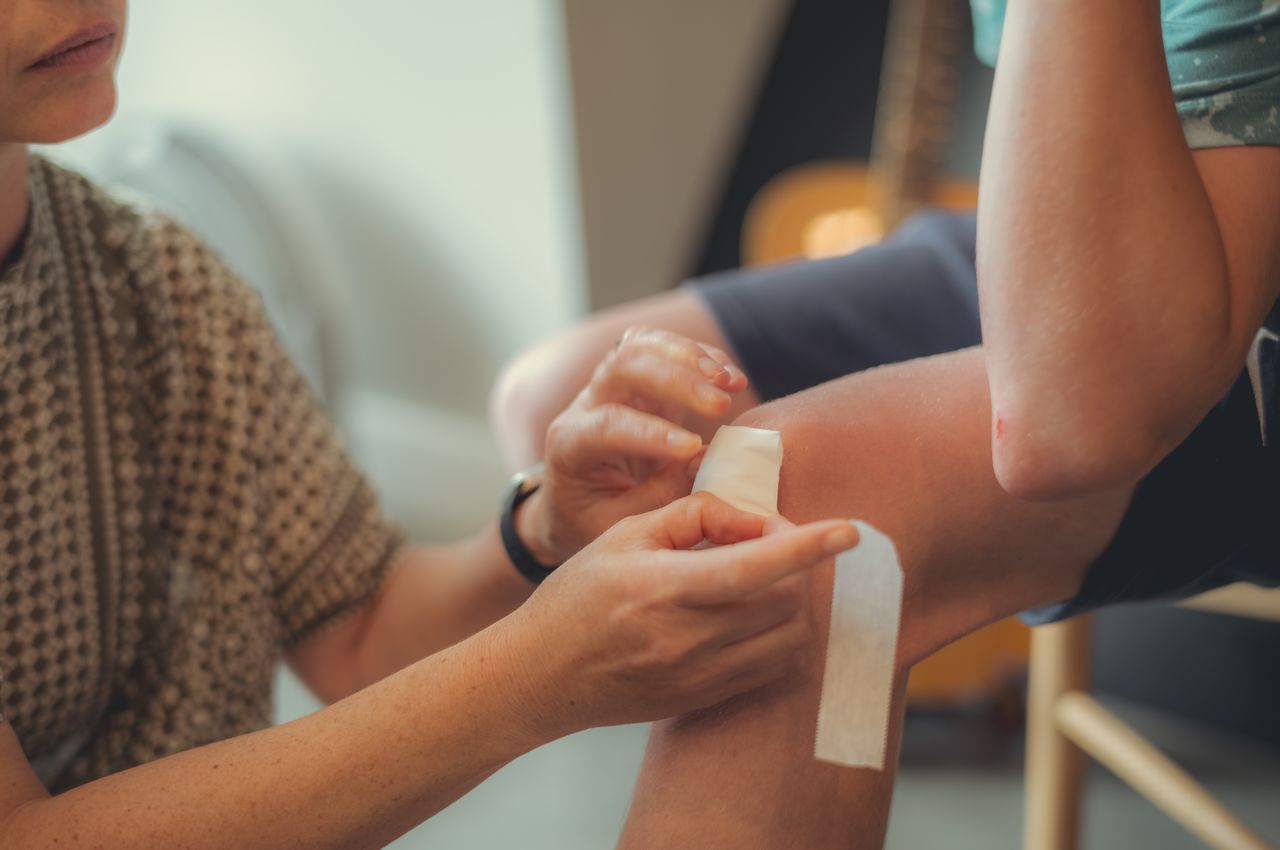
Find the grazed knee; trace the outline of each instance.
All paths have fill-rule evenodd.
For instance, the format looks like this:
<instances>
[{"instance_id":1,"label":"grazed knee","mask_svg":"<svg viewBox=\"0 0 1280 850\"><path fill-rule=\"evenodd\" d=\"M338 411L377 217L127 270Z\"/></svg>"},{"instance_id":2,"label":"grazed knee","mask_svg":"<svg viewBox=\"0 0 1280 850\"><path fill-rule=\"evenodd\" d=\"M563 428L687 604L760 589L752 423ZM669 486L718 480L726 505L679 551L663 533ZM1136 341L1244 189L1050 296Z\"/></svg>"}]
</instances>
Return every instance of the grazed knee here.
<instances>
[{"instance_id":1,"label":"grazed knee","mask_svg":"<svg viewBox=\"0 0 1280 850\"><path fill-rule=\"evenodd\" d=\"M904 573L904 604L897 664L902 672L941 646L941 635L953 630L929 619L939 616L931 604L932 589L924 577L934 550L933 533L940 516L935 494L928 491L927 471L917 451L883 419L870 414L834 423L822 416L805 416L794 401L784 400L757 408L740 417L735 424L781 431L784 451L779 490L779 513L796 523L832 518L857 519L868 523L890 537L896 547ZM810 591L817 631L824 642L829 624L833 570L830 563L811 574Z\"/></svg>"}]
</instances>

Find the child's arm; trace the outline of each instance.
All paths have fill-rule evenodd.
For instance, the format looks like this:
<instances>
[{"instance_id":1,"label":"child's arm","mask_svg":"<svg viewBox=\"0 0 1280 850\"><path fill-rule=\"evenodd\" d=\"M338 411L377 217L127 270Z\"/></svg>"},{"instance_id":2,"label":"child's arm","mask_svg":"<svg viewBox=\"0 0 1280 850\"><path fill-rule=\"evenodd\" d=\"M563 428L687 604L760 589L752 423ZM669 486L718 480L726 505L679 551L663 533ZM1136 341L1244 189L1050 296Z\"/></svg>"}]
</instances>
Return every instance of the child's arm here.
<instances>
[{"instance_id":1,"label":"child's arm","mask_svg":"<svg viewBox=\"0 0 1280 850\"><path fill-rule=\"evenodd\" d=\"M1184 438L1240 371L1257 327L1276 298L1280 276L1280 148L1260 146L1190 151L1179 122L1164 54L1158 0L1011 0L1005 25L984 152L979 213L978 267L993 411L994 462L999 480L1011 493L1031 498L1052 498L1135 482Z\"/></svg>"}]
</instances>

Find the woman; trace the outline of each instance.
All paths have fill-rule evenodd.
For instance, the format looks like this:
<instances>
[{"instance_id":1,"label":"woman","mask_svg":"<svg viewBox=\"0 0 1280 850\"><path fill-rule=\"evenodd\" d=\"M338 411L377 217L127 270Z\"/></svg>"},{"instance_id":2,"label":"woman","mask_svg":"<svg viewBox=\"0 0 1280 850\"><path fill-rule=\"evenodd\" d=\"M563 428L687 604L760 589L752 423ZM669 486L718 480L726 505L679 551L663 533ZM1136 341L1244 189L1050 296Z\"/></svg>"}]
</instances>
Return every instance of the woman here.
<instances>
[{"instance_id":1,"label":"woman","mask_svg":"<svg viewBox=\"0 0 1280 850\"><path fill-rule=\"evenodd\" d=\"M257 301L190 233L168 219L119 204L78 176L27 154L26 143L63 141L103 123L115 107L113 70L124 34L125 0L0 0L0 505L0 849L92 843L101 847L378 847L450 803L511 758L558 736L590 726L659 718L711 704L779 677L806 650L810 629L803 572L856 540L846 522L786 529L707 498L682 499L701 440L677 424L682 415L721 416L746 380L724 355L667 333L628 333L551 432L544 479L512 487L503 523L446 548L408 549L377 513L375 500L278 345ZM312 690L335 705L281 728L267 729L271 671L281 652ZM668 504L602 534L615 519ZM730 546L685 552L705 539Z\"/></svg>"}]
</instances>

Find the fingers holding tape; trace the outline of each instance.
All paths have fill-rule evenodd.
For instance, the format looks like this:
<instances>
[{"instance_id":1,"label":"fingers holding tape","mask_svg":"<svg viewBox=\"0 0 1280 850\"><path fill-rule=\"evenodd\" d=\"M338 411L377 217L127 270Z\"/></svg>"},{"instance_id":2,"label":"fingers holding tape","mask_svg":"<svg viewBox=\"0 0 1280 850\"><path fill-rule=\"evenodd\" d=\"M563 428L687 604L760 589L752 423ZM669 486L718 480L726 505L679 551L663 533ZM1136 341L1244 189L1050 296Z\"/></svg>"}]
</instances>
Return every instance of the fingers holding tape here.
<instances>
[{"instance_id":1,"label":"fingers holding tape","mask_svg":"<svg viewBox=\"0 0 1280 850\"><path fill-rule=\"evenodd\" d=\"M815 740L815 758L843 765L884 769L901 614L903 575L896 548L886 535L864 522L853 522L860 542L836 558L830 623ZM718 430L699 465L694 490L710 492L733 506L769 517L764 529L766 536L750 544L761 560L754 567L735 571L727 563L715 586L723 599L733 591L760 590L796 571L804 560L783 546L772 550L765 545L773 537L786 540L799 529L787 529L785 521L777 516L777 494L783 456L779 432L730 426ZM773 564L759 565L772 557Z\"/></svg>"}]
</instances>

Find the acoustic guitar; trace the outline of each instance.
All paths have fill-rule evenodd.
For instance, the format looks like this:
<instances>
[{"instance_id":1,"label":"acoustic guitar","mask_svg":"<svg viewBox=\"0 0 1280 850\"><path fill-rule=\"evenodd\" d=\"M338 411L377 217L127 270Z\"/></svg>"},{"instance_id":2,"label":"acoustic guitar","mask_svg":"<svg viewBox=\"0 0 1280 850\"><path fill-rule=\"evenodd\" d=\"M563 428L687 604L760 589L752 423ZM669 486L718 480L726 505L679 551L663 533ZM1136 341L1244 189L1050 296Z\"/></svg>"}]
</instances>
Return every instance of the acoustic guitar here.
<instances>
[{"instance_id":1,"label":"acoustic guitar","mask_svg":"<svg viewBox=\"0 0 1280 850\"><path fill-rule=\"evenodd\" d=\"M746 215L743 238L744 265L756 265L801 257L817 258L842 254L874 242L915 211L926 206L971 210L977 199L977 183L938 179L940 157L950 137L957 72L957 56L967 31L962 16L966 14L964 0L894 0L891 10L874 125L870 165L841 161L816 162L793 168L776 178L757 195Z\"/></svg>"}]
</instances>

